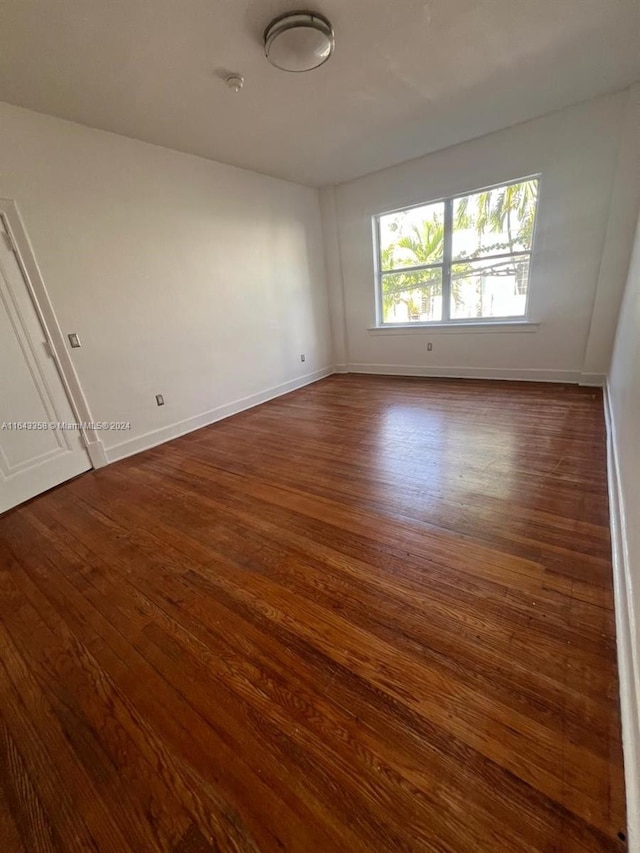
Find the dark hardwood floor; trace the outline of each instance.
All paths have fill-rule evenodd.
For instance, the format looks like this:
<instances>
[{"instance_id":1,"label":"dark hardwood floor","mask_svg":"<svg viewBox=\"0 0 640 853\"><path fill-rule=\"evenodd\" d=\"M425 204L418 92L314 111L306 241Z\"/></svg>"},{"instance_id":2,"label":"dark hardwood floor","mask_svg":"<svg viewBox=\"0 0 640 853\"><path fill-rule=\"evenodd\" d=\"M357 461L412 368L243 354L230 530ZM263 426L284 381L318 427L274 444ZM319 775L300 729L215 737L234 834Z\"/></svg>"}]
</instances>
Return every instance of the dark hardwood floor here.
<instances>
[{"instance_id":1,"label":"dark hardwood floor","mask_svg":"<svg viewBox=\"0 0 640 853\"><path fill-rule=\"evenodd\" d=\"M337 376L63 485L0 518L0 851L177 851L321 851L488 851L623 851L625 822L606 487L605 435L600 391L570 386L492 382Z\"/></svg>"}]
</instances>

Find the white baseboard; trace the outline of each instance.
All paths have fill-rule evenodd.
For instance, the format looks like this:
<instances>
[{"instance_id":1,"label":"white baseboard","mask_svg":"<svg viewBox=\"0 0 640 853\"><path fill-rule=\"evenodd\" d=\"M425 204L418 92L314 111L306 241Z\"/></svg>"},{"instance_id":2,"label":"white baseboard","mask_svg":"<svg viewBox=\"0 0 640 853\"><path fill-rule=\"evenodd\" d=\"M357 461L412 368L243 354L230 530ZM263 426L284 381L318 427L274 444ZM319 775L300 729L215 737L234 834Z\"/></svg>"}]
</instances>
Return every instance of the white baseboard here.
<instances>
[{"instance_id":1,"label":"white baseboard","mask_svg":"<svg viewBox=\"0 0 640 853\"><path fill-rule=\"evenodd\" d=\"M604 387L607 379L606 374L596 373L581 373L579 383L581 386L596 387Z\"/></svg>"},{"instance_id":2,"label":"white baseboard","mask_svg":"<svg viewBox=\"0 0 640 853\"><path fill-rule=\"evenodd\" d=\"M253 407L317 381L334 373L334 367L327 367L267 389L263 391L220 406L201 414L149 432L107 449L106 454L109 463L114 462L155 446Z\"/></svg>"},{"instance_id":3,"label":"white baseboard","mask_svg":"<svg viewBox=\"0 0 640 853\"><path fill-rule=\"evenodd\" d=\"M347 372L354 373L405 376L417 376L451 378L477 378L501 380L529 381L571 383L578 383L582 375L580 371L509 368L451 367L435 366L395 365L381 364L350 363L347 367Z\"/></svg>"},{"instance_id":4,"label":"white baseboard","mask_svg":"<svg viewBox=\"0 0 640 853\"><path fill-rule=\"evenodd\" d=\"M627 525L616 442L616 433L608 388L605 384L604 403L607 438L608 487L612 549L618 666L627 810L628 853L640 853L640 667L636 655L640 654L638 630L640 614L634 613L634 598L632 593L631 570L626 533Z\"/></svg>"},{"instance_id":5,"label":"white baseboard","mask_svg":"<svg viewBox=\"0 0 640 853\"><path fill-rule=\"evenodd\" d=\"M85 447L88 453L91 462L94 469L97 468L103 467L109 463L103 444L100 440L85 444Z\"/></svg>"}]
</instances>

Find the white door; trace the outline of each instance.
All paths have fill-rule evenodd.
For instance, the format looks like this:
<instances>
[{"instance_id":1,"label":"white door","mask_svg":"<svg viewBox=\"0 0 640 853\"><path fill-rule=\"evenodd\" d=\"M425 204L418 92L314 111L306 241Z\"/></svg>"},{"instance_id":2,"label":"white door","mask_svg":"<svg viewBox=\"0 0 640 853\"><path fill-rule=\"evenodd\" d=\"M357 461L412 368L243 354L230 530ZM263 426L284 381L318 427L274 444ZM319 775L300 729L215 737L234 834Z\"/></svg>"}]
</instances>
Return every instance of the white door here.
<instances>
[{"instance_id":1,"label":"white door","mask_svg":"<svg viewBox=\"0 0 640 853\"><path fill-rule=\"evenodd\" d=\"M78 431L58 428L59 423L73 424L76 420L55 363L50 355L44 332L3 221L0 216L0 513L90 468L91 463Z\"/></svg>"}]
</instances>

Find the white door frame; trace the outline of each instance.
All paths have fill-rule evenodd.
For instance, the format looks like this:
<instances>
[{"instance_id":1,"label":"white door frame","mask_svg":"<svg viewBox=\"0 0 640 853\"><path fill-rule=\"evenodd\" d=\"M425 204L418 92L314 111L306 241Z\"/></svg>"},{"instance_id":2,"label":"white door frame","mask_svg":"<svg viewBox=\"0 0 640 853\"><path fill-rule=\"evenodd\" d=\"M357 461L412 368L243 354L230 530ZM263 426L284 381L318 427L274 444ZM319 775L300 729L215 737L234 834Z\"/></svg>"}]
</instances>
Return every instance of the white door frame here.
<instances>
[{"instance_id":1,"label":"white door frame","mask_svg":"<svg viewBox=\"0 0 640 853\"><path fill-rule=\"evenodd\" d=\"M13 245L14 251L36 312L42 326L64 388L77 421L81 424L92 424L94 420L66 345L65 339L57 319L29 239L15 200L0 198L0 214ZM80 433L94 469L109 464L97 430L83 426Z\"/></svg>"}]
</instances>

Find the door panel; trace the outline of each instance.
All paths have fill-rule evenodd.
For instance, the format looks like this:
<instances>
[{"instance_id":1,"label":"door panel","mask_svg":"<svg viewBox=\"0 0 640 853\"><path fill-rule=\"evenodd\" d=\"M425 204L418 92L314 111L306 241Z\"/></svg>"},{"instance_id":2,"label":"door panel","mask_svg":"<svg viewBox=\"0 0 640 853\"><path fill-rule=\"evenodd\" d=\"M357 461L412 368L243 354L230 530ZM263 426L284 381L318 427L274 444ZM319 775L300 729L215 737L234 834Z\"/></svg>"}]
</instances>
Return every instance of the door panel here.
<instances>
[{"instance_id":1,"label":"door panel","mask_svg":"<svg viewBox=\"0 0 640 853\"><path fill-rule=\"evenodd\" d=\"M76 420L55 363L48 353L46 338L16 257L7 239L4 222L0 218L0 512L90 468L91 464L78 431L59 429L58 423L73 424ZM41 424L42 428L19 428L20 424Z\"/></svg>"}]
</instances>

